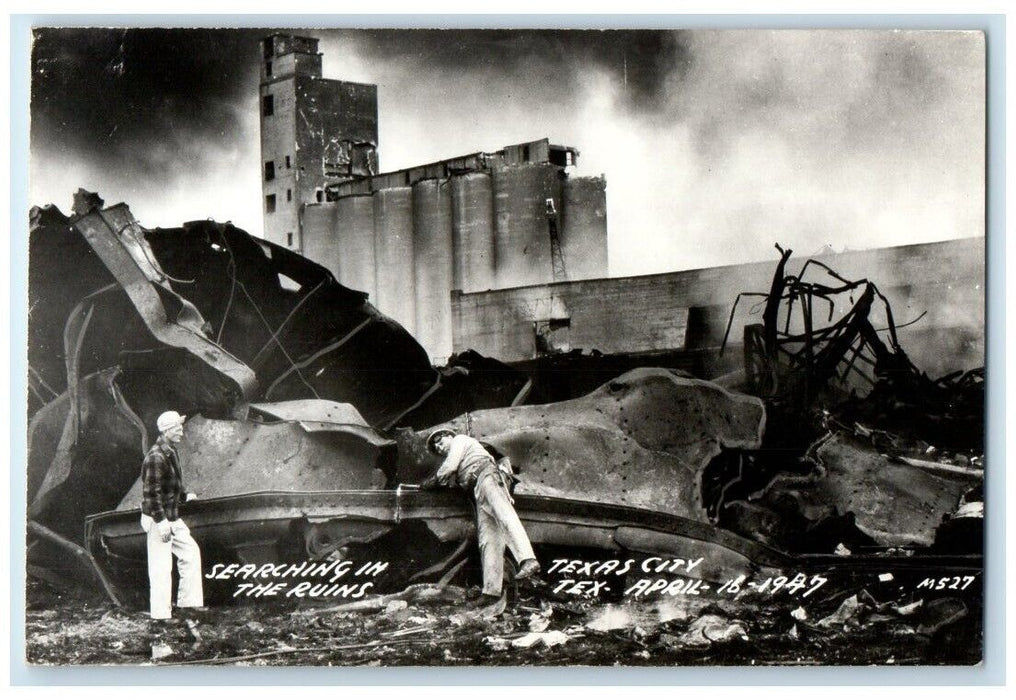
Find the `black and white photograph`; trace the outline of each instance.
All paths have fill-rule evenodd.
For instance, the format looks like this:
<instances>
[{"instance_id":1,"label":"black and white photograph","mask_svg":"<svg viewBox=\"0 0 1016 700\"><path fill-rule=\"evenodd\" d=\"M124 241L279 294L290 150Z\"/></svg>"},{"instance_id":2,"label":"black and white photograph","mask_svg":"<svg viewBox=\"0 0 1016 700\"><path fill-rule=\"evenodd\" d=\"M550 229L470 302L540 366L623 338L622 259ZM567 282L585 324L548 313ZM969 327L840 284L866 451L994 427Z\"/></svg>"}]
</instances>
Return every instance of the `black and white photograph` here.
<instances>
[{"instance_id":1,"label":"black and white photograph","mask_svg":"<svg viewBox=\"0 0 1016 700\"><path fill-rule=\"evenodd\" d=\"M491 667L978 666L984 662L985 534L985 464L987 69L985 32L962 28L680 28L516 28L433 28L128 26L106 18L92 26L31 27L27 254L27 353L25 512L25 661L31 667Z\"/></svg>"}]
</instances>

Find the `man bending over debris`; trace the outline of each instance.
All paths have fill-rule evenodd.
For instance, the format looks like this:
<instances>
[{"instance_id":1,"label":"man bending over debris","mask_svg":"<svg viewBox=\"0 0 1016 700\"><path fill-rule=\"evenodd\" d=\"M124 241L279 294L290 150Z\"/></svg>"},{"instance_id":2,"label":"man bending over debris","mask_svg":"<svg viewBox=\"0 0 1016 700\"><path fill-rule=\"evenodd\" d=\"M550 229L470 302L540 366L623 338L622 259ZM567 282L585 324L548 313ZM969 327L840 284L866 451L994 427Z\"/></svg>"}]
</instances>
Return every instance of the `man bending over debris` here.
<instances>
[{"instance_id":1,"label":"man bending over debris","mask_svg":"<svg viewBox=\"0 0 1016 700\"><path fill-rule=\"evenodd\" d=\"M483 572L483 597L487 599L500 599L502 591L504 552L506 544L519 562L519 570L515 578L519 580L528 578L538 573L540 568L525 530L514 508L508 485L509 475L499 469L493 458L477 440L467 435L457 435L449 429L437 429L430 434L427 441L428 451L445 458L436 473L421 484L421 488L433 488L437 486L457 486L473 493L477 508L477 532Z\"/></svg>"},{"instance_id":2,"label":"man bending over debris","mask_svg":"<svg viewBox=\"0 0 1016 700\"><path fill-rule=\"evenodd\" d=\"M141 527L147 534L147 552L150 589L150 613L152 619L167 619L171 617L172 556L177 556L179 575L178 607L203 608L203 593L201 553L187 526L178 514L178 505L195 496L185 492L175 445L182 440L184 417L174 411L167 411L158 416L157 425L160 435L145 457L142 468L143 495Z\"/></svg>"}]
</instances>

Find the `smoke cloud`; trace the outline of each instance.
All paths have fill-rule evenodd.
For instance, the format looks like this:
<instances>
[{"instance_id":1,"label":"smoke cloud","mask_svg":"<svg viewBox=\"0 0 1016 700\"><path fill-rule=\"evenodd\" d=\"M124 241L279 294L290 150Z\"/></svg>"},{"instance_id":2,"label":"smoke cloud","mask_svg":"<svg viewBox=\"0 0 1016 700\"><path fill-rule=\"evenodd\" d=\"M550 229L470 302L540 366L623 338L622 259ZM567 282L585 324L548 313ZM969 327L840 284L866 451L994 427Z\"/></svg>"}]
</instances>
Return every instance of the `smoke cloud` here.
<instances>
[{"instance_id":1,"label":"smoke cloud","mask_svg":"<svg viewBox=\"0 0 1016 700\"><path fill-rule=\"evenodd\" d=\"M258 59L257 42L268 30L76 29L40 29L35 32L33 51L30 197L33 204L55 203L66 212L78 186L98 192L110 203L124 200L146 226L176 226L186 220L210 217L230 221L256 234L261 232L259 129L257 107Z\"/></svg>"},{"instance_id":2,"label":"smoke cloud","mask_svg":"<svg viewBox=\"0 0 1016 700\"><path fill-rule=\"evenodd\" d=\"M321 40L325 77L379 84L380 167L389 170L540 138L581 149L576 175L607 175L610 274L631 275L771 258L776 240L805 255L823 248L863 248L984 235L984 36L969 32L815 31L618 31L306 30ZM67 206L76 187L96 189L109 201L126 200L146 225L170 226L205 216L231 221L257 235L261 230L257 97L257 40L270 30L48 30L38 30L33 55L31 200Z\"/></svg>"}]
</instances>

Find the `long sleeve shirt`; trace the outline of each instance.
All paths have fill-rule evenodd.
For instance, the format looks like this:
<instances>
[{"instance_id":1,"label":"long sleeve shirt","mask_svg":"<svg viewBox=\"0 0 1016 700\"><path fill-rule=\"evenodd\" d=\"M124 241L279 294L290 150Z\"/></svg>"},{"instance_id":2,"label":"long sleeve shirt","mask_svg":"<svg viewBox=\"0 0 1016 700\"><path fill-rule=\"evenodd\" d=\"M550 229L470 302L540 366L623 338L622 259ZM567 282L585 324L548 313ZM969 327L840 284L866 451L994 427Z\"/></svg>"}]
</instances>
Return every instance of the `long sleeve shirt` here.
<instances>
[{"instance_id":1,"label":"long sleeve shirt","mask_svg":"<svg viewBox=\"0 0 1016 700\"><path fill-rule=\"evenodd\" d=\"M484 447L475 439L469 436L460 434L453 437L448 453L435 474L435 479L440 485L451 486L457 485L467 489L472 487L481 468L490 465L494 465L494 460Z\"/></svg>"},{"instance_id":2,"label":"long sleeve shirt","mask_svg":"<svg viewBox=\"0 0 1016 700\"><path fill-rule=\"evenodd\" d=\"M176 451L162 435L147 453L142 466L143 495L142 512L157 522L167 519L173 521L178 519L178 505L186 500L186 494Z\"/></svg>"}]
</instances>

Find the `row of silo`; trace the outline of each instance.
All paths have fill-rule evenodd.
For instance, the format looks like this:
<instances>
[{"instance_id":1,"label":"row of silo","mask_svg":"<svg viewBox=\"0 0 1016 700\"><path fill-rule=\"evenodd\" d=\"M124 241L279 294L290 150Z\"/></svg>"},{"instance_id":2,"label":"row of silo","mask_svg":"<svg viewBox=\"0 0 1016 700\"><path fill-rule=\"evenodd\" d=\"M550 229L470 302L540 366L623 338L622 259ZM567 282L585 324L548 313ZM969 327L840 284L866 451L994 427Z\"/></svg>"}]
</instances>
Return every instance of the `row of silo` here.
<instances>
[{"instance_id":1,"label":"row of silo","mask_svg":"<svg viewBox=\"0 0 1016 700\"><path fill-rule=\"evenodd\" d=\"M467 292L545 283L553 280L549 219L555 216L565 257L578 250L584 226L597 223L596 213L565 213L571 199L581 208L596 203L596 186L569 188L558 167L544 163L501 167L485 172L474 171L445 178L421 180L409 186L387 187L371 194L349 195L336 201L305 207L305 255L329 268L342 285L367 292L375 306L411 331L434 358L446 358L452 351L451 289ZM605 275L605 220L602 221L603 270L597 276Z\"/></svg>"},{"instance_id":2,"label":"row of silo","mask_svg":"<svg viewBox=\"0 0 1016 700\"><path fill-rule=\"evenodd\" d=\"M341 284L350 288L365 292L373 299L377 295L373 198L369 195L354 195L337 201L304 206L302 213L302 255L326 267Z\"/></svg>"}]
</instances>

